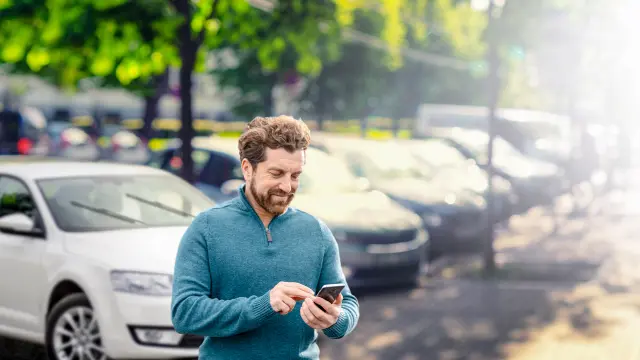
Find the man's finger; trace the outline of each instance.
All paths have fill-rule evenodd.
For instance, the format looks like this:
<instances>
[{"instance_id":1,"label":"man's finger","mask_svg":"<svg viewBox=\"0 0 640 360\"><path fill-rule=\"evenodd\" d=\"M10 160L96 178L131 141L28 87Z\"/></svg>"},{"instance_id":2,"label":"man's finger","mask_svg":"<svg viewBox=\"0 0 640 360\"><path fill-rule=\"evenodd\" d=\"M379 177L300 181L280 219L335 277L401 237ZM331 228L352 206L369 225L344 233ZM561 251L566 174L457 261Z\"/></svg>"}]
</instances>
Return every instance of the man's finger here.
<instances>
[{"instance_id":1,"label":"man's finger","mask_svg":"<svg viewBox=\"0 0 640 360\"><path fill-rule=\"evenodd\" d=\"M338 316L339 314L339 310L337 306L333 304L330 303L324 299L319 297L314 297L313 302L319 305L324 309L326 313L334 316Z\"/></svg>"},{"instance_id":2,"label":"man's finger","mask_svg":"<svg viewBox=\"0 0 640 360\"><path fill-rule=\"evenodd\" d=\"M310 311L307 303L305 302L301 308L301 313L305 315L304 316L308 324L313 327L315 326L315 322L316 320L312 313Z\"/></svg>"},{"instance_id":3,"label":"man's finger","mask_svg":"<svg viewBox=\"0 0 640 360\"><path fill-rule=\"evenodd\" d=\"M279 312L280 314L284 315L288 314L291 310L291 309L281 298L278 302L278 309L280 310Z\"/></svg>"},{"instance_id":4,"label":"man's finger","mask_svg":"<svg viewBox=\"0 0 640 360\"><path fill-rule=\"evenodd\" d=\"M311 299L317 304L321 306L326 309L327 308L332 305L330 302L321 297L315 297Z\"/></svg>"},{"instance_id":5,"label":"man's finger","mask_svg":"<svg viewBox=\"0 0 640 360\"><path fill-rule=\"evenodd\" d=\"M288 285L287 286L299 289L312 295L315 295L315 293L313 290L306 286L302 284L294 282L288 282L284 284Z\"/></svg>"},{"instance_id":6,"label":"man's finger","mask_svg":"<svg viewBox=\"0 0 640 360\"><path fill-rule=\"evenodd\" d=\"M343 298L343 297L342 293L340 293L337 298L335 302L334 301L334 305L340 306L342 304Z\"/></svg>"},{"instance_id":7,"label":"man's finger","mask_svg":"<svg viewBox=\"0 0 640 360\"><path fill-rule=\"evenodd\" d=\"M313 326L307 316L304 307L305 307L304 303L303 306L300 311L300 313L301 317L306 324L311 327L313 327Z\"/></svg>"},{"instance_id":8,"label":"man's finger","mask_svg":"<svg viewBox=\"0 0 640 360\"><path fill-rule=\"evenodd\" d=\"M305 299L311 297L313 297L313 294L310 294L298 288L294 287L283 287L282 290L284 294L292 298Z\"/></svg>"},{"instance_id":9,"label":"man's finger","mask_svg":"<svg viewBox=\"0 0 640 360\"><path fill-rule=\"evenodd\" d=\"M291 311L295 308L296 304L296 301L293 299L288 297L284 297L281 299L289 309L289 311Z\"/></svg>"},{"instance_id":10,"label":"man's finger","mask_svg":"<svg viewBox=\"0 0 640 360\"><path fill-rule=\"evenodd\" d=\"M328 316L323 310L319 308L313 300L309 299L308 299L304 301L309 303L308 304L309 309L316 319L317 319L321 322L323 322L327 320L327 316Z\"/></svg>"}]
</instances>

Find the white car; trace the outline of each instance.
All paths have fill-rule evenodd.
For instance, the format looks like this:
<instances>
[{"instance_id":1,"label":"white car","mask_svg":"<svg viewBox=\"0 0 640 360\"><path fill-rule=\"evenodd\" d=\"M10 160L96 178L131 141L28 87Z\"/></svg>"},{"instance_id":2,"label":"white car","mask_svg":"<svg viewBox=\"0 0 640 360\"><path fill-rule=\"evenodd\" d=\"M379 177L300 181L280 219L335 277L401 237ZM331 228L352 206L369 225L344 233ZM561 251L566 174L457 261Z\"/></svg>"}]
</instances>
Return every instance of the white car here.
<instances>
[{"instance_id":1,"label":"white car","mask_svg":"<svg viewBox=\"0 0 640 360\"><path fill-rule=\"evenodd\" d=\"M170 312L172 276L177 248L184 232L196 214L213 206L213 202L189 184L169 173L148 167L120 164L75 162L67 160L33 159L29 157L0 157L0 336L45 344L50 360L93 359L132 359L197 357L202 338L176 333L172 327Z\"/></svg>"}]
</instances>

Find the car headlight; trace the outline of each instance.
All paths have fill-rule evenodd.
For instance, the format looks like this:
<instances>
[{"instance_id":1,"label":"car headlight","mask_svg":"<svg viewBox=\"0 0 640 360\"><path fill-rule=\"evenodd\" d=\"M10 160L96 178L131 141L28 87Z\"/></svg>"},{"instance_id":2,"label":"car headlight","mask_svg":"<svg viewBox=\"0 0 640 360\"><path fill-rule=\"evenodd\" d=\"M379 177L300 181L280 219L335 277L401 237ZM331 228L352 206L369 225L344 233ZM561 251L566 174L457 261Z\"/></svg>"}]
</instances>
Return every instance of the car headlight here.
<instances>
[{"instance_id":1,"label":"car headlight","mask_svg":"<svg viewBox=\"0 0 640 360\"><path fill-rule=\"evenodd\" d=\"M473 203L477 206L482 208L482 207L486 206L486 202L484 198L485 197L479 196L473 196Z\"/></svg>"},{"instance_id":2,"label":"car headlight","mask_svg":"<svg viewBox=\"0 0 640 360\"><path fill-rule=\"evenodd\" d=\"M438 227L442 225L442 218L440 215L433 213L429 212L422 214L422 218L424 222L427 226Z\"/></svg>"},{"instance_id":3,"label":"car headlight","mask_svg":"<svg viewBox=\"0 0 640 360\"><path fill-rule=\"evenodd\" d=\"M170 296L172 292L172 286L173 276L166 274L120 271L111 271L111 280L114 291L143 295L158 296Z\"/></svg>"}]
</instances>

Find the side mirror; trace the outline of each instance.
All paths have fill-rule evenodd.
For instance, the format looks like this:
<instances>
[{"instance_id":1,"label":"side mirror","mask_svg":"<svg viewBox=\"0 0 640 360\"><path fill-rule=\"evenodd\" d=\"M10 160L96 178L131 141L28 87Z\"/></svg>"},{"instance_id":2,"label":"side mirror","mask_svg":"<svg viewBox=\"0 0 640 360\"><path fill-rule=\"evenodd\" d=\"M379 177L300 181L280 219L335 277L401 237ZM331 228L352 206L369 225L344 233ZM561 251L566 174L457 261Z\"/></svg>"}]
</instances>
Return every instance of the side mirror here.
<instances>
[{"instance_id":1,"label":"side mirror","mask_svg":"<svg viewBox=\"0 0 640 360\"><path fill-rule=\"evenodd\" d=\"M232 195L236 193L237 193L239 187L244 184L244 180L235 179L231 179L233 180L228 180L223 183L220 189L223 194L228 195Z\"/></svg>"},{"instance_id":2,"label":"side mirror","mask_svg":"<svg viewBox=\"0 0 640 360\"><path fill-rule=\"evenodd\" d=\"M42 231L35 229L35 224L33 220L26 215L21 213L16 213L7 215L0 218L0 231L4 232L22 234L36 235L40 235Z\"/></svg>"}]
</instances>

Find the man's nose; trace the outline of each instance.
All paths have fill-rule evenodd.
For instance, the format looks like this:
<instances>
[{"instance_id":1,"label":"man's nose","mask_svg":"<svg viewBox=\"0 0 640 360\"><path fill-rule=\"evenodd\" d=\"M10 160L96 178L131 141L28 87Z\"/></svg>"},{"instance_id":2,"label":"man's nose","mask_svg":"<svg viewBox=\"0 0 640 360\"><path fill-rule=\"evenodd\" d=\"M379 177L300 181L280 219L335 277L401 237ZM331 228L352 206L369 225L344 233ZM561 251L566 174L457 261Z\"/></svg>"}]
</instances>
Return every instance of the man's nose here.
<instances>
[{"instance_id":1,"label":"man's nose","mask_svg":"<svg viewBox=\"0 0 640 360\"><path fill-rule=\"evenodd\" d=\"M279 189L287 193L290 193L292 189L291 183L292 182L288 179L281 181L279 185Z\"/></svg>"}]
</instances>

